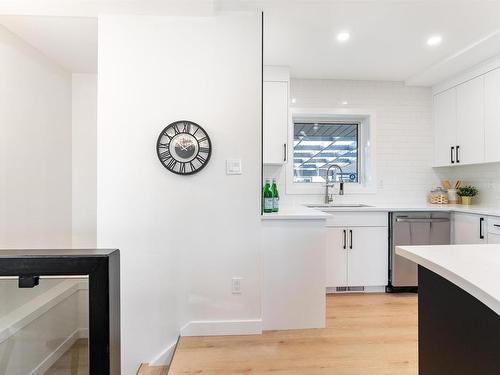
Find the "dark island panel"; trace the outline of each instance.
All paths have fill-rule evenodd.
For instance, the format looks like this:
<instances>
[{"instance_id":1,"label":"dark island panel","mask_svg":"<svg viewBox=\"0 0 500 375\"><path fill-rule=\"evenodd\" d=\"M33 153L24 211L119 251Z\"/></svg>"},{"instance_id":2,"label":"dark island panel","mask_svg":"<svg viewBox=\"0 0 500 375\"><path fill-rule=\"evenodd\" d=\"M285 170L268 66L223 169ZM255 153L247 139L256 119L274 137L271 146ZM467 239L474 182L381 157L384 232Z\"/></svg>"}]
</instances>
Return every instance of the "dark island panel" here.
<instances>
[{"instance_id":1,"label":"dark island panel","mask_svg":"<svg viewBox=\"0 0 500 375\"><path fill-rule=\"evenodd\" d=\"M418 266L419 290L419 375L500 375L500 316L480 301L451 282L422 266Z\"/></svg>"}]
</instances>

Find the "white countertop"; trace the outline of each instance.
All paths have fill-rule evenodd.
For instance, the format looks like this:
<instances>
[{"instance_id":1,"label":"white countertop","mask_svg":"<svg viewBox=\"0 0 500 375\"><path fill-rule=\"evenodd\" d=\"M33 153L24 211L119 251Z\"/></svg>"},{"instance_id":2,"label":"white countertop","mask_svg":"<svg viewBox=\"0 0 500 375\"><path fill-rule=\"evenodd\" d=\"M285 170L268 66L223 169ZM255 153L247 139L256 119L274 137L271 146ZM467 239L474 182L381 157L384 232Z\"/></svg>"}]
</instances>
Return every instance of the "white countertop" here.
<instances>
[{"instance_id":1,"label":"white countertop","mask_svg":"<svg viewBox=\"0 0 500 375\"><path fill-rule=\"evenodd\" d=\"M460 205L439 205L423 204L419 205L385 204L379 204L366 207L339 207L317 208L310 208L303 205L288 206L282 207L278 213L262 214L262 220L291 219L324 219L328 218L329 214L333 214L336 212L386 212L409 211L435 211L458 212L468 213L489 216L500 216L500 207L496 207L475 205L468 206Z\"/></svg>"},{"instance_id":2,"label":"white countertop","mask_svg":"<svg viewBox=\"0 0 500 375\"><path fill-rule=\"evenodd\" d=\"M280 207L279 212L275 213L265 213L261 216L263 220L310 220L327 219L330 215L324 212L317 209L309 208L305 206L292 206L286 207Z\"/></svg>"},{"instance_id":3,"label":"white countertop","mask_svg":"<svg viewBox=\"0 0 500 375\"><path fill-rule=\"evenodd\" d=\"M448 280L469 293L500 315L500 245L445 245L441 246L405 246L396 248L396 254L404 257L432 271Z\"/></svg>"},{"instance_id":4,"label":"white countertop","mask_svg":"<svg viewBox=\"0 0 500 375\"><path fill-rule=\"evenodd\" d=\"M347 211L351 212L356 211L362 212L379 211L385 211L389 212L398 211L436 211L459 212L491 216L500 216L500 207L496 207L475 205L468 206L464 205L453 205L417 204L409 204L405 205L401 204L378 204L368 207L334 207L326 209L330 212L338 212Z\"/></svg>"}]
</instances>

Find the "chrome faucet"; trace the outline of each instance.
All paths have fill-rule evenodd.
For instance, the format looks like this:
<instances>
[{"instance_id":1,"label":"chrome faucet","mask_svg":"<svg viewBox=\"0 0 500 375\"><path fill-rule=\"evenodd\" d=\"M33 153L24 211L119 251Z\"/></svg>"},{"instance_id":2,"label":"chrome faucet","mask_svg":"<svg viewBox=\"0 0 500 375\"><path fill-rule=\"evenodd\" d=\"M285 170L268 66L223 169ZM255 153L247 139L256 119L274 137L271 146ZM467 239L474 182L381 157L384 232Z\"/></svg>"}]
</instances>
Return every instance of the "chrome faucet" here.
<instances>
[{"instance_id":1,"label":"chrome faucet","mask_svg":"<svg viewBox=\"0 0 500 375\"><path fill-rule=\"evenodd\" d=\"M340 178L339 195L344 195L343 171L340 166L336 164L331 164L327 170L326 175L326 183L325 188L326 186L325 195L325 203L330 205L333 201L333 196L329 191L329 187L334 187L334 183L329 181L330 171L333 168L337 168L340 172Z\"/></svg>"}]
</instances>

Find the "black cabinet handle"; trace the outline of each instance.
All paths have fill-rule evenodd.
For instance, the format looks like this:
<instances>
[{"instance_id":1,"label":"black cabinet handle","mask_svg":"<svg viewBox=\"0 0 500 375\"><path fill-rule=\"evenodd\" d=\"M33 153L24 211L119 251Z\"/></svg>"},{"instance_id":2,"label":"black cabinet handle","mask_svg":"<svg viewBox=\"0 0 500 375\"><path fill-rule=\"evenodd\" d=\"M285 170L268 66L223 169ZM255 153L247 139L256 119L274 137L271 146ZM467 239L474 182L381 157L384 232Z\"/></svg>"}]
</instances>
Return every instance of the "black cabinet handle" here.
<instances>
[{"instance_id":1,"label":"black cabinet handle","mask_svg":"<svg viewBox=\"0 0 500 375\"><path fill-rule=\"evenodd\" d=\"M346 244L347 238L346 231L344 228L343 233L343 249L346 249Z\"/></svg>"},{"instance_id":2,"label":"black cabinet handle","mask_svg":"<svg viewBox=\"0 0 500 375\"><path fill-rule=\"evenodd\" d=\"M451 164L454 164L455 163L454 158L454 151L455 147L451 147L451 153L450 157L451 161Z\"/></svg>"},{"instance_id":3,"label":"black cabinet handle","mask_svg":"<svg viewBox=\"0 0 500 375\"><path fill-rule=\"evenodd\" d=\"M457 145L456 148L456 163L460 163L459 150L460 146Z\"/></svg>"},{"instance_id":4,"label":"black cabinet handle","mask_svg":"<svg viewBox=\"0 0 500 375\"><path fill-rule=\"evenodd\" d=\"M349 248L352 249L353 249L353 232L354 231L350 230L350 244Z\"/></svg>"},{"instance_id":5,"label":"black cabinet handle","mask_svg":"<svg viewBox=\"0 0 500 375\"><path fill-rule=\"evenodd\" d=\"M285 143L283 144L284 150L284 162L288 161L287 160L287 144Z\"/></svg>"},{"instance_id":6,"label":"black cabinet handle","mask_svg":"<svg viewBox=\"0 0 500 375\"><path fill-rule=\"evenodd\" d=\"M484 239L483 228L484 218L480 218L480 239Z\"/></svg>"}]
</instances>

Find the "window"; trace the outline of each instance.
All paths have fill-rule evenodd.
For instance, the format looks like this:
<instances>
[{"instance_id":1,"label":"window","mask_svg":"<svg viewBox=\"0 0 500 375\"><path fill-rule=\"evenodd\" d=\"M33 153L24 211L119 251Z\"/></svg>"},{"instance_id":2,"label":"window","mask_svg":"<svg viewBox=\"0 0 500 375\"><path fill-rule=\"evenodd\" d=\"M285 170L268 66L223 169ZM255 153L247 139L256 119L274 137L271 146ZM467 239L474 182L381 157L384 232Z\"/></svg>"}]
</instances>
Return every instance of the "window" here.
<instances>
[{"instance_id":1,"label":"window","mask_svg":"<svg viewBox=\"0 0 500 375\"><path fill-rule=\"evenodd\" d=\"M327 170L331 165L336 164L342 169L342 174L337 168L333 168L330 173L330 180L354 183L359 183L360 158L359 145L360 122L328 122L322 121L318 122L296 119L294 123L293 152L293 183L325 183Z\"/></svg>"}]
</instances>

